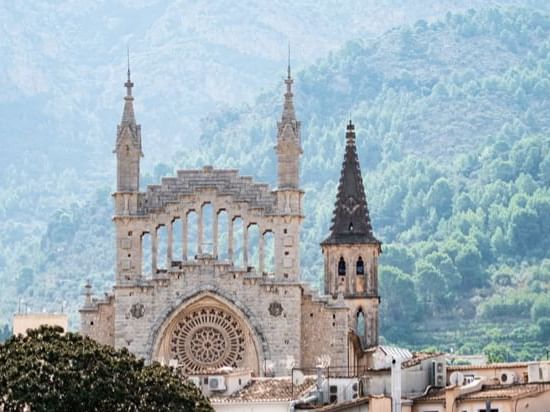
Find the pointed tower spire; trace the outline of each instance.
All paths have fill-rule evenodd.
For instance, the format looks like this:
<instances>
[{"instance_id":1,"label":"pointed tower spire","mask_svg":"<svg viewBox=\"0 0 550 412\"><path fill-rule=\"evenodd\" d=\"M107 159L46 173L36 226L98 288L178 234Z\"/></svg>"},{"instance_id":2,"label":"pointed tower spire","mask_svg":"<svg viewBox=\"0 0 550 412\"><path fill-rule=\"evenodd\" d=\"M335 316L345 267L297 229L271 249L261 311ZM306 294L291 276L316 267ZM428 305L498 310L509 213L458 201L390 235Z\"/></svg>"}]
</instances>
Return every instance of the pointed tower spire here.
<instances>
[{"instance_id":1,"label":"pointed tower spire","mask_svg":"<svg viewBox=\"0 0 550 412\"><path fill-rule=\"evenodd\" d=\"M288 69L287 67L288 75L288 79L292 78L291 77L291 73L290 58L290 41L289 39L288 46Z\"/></svg>"},{"instance_id":2,"label":"pointed tower spire","mask_svg":"<svg viewBox=\"0 0 550 412\"><path fill-rule=\"evenodd\" d=\"M293 97L292 88L293 80L291 76L290 53L290 41L288 44L288 56L287 77L285 80L286 88L286 92L284 96L285 100L284 99L284 104L282 118L282 122L289 121L296 121L296 117L293 102Z\"/></svg>"},{"instance_id":3,"label":"pointed tower spire","mask_svg":"<svg viewBox=\"0 0 550 412\"><path fill-rule=\"evenodd\" d=\"M329 237L322 244L355 244L380 243L373 235L371 223L356 147L356 137L354 125L350 118L346 132L346 144L344 160L342 166L341 174Z\"/></svg>"},{"instance_id":4,"label":"pointed tower spire","mask_svg":"<svg viewBox=\"0 0 550 412\"><path fill-rule=\"evenodd\" d=\"M278 188L299 189L299 159L302 152L300 140L300 122L296 119L296 115L293 103L293 97L292 88L293 80L291 76L290 57L290 44L289 42L288 55L287 77L284 81L286 85L286 91L284 95L284 99L283 110L281 119L277 124L277 144L275 148L277 153L278 161Z\"/></svg>"},{"instance_id":5,"label":"pointed tower spire","mask_svg":"<svg viewBox=\"0 0 550 412\"><path fill-rule=\"evenodd\" d=\"M131 80L130 62L130 58L129 47L127 50L127 62L128 66L127 71L127 80L124 85L126 88L126 95L124 98L125 102L124 107L121 123L124 124L130 124L135 125L136 123L133 104L132 87L133 89L134 84Z\"/></svg>"},{"instance_id":6,"label":"pointed tower spire","mask_svg":"<svg viewBox=\"0 0 550 412\"><path fill-rule=\"evenodd\" d=\"M124 105L121 122L117 129L117 136L115 149L114 151L117 155L117 192L135 192L139 191L139 163L142 156L141 137L141 127L136 122L133 104L134 98L132 95L132 89L134 85L131 79L129 48L127 54L127 79L124 85L126 88L126 94L124 98Z\"/></svg>"}]
</instances>

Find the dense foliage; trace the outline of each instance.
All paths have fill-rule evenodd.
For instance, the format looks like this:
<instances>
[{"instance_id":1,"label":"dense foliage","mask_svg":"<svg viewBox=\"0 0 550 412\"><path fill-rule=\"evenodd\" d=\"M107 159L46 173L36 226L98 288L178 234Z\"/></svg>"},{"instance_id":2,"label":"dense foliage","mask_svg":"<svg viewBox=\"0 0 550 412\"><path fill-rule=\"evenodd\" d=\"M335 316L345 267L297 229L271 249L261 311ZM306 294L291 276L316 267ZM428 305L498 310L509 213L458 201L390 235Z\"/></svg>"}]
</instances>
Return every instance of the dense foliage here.
<instances>
[{"instance_id":1,"label":"dense foliage","mask_svg":"<svg viewBox=\"0 0 550 412\"><path fill-rule=\"evenodd\" d=\"M193 411L202 412L213 411L208 401L193 384L184 382L169 368L154 364L145 367L143 360L137 358L126 350L116 350L74 333L62 334L62 329L58 327L42 327L35 330L30 330L27 337L20 336L11 338L0 346L0 398L6 411L20 411L26 404L34 411L143 411Z\"/></svg>"},{"instance_id":2,"label":"dense foliage","mask_svg":"<svg viewBox=\"0 0 550 412\"><path fill-rule=\"evenodd\" d=\"M550 310L548 306L550 271L550 39L550 17L532 11L491 9L451 15L431 23L425 21L392 30L374 40L357 40L296 75L296 107L303 126L302 182L306 193L302 259L303 277L317 285L322 274L322 259L319 244L328 230L343 153L345 123L350 113L357 127L359 152L374 229L384 243L380 274L380 291L382 299L382 334L386 341L418 348L430 346L467 353L485 352L493 359L524 359L542 356L550 339ZM74 314L83 280L90 279L98 291L106 289L113 281L114 245L109 190L87 185L86 201L82 201L80 180L73 174L32 174L33 180L21 169L9 168L0 191L0 216L6 221L0 242L0 271L6 280L0 296L3 308L17 308L17 295L35 303L35 308L65 299ZM273 145L276 118L281 115L282 89L259 96L254 105L225 110L203 120L200 149L185 149L144 176L141 182L152 183L179 167L200 167L206 164L240 169L244 173L274 184L276 167ZM50 216L46 227L36 223L39 214ZM143 135L146 157L148 136L145 124ZM34 204L34 195L44 200Z\"/></svg>"},{"instance_id":3,"label":"dense foliage","mask_svg":"<svg viewBox=\"0 0 550 412\"><path fill-rule=\"evenodd\" d=\"M384 243L380 279L382 302L382 332L387 341L420 348L430 346L467 353L486 351L494 361L506 352L508 360L543 356L549 334L545 303L550 275L550 86L550 17L523 10L504 12L495 9L461 15L448 14L444 20L430 24L421 20L413 26L393 30L374 41L357 41L298 75L296 101L300 118L304 120L302 177L306 191L306 214L303 257L306 279L319 280L323 266L318 244L328 229L343 150L345 120L350 112L358 130L359 155L363 169L374 228ZM278 116L280 95L263 95L253 108L232 111L211 119L206 125L202 141L210 148L201 161L235 167L270 181L276 163L270 147L273 123L260 120ZM242 147L256 147L255 152L243 152ZM494 346L503 345L506 351L494 351Z\"/></svg>"}]
</instances>

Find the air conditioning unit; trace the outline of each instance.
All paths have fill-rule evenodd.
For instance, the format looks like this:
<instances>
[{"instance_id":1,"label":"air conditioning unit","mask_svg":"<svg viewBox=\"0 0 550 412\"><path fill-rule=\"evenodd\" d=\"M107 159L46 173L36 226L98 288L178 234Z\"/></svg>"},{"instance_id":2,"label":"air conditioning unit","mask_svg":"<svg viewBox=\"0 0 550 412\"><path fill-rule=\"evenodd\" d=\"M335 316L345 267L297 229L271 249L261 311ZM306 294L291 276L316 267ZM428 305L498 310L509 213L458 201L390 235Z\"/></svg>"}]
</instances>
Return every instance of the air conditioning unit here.
<instances>
[{"instance_id":1,"label":"air conditioning unit","mask_svg":"<svg viewBox=\"0 0 550 412\"><path fill-rule=\"evenodd\" d=\"M501 384L512 384L517 382L517 376L515 372L511 371L505 371L500 374L499 379Z\"/></svg>"},{"instance_id":2,"label":"air conditioning unit","mask_svg":"<svg viewBox=\"0 0 550 412\"><path fill-rule=\"evenodd\" d=\"M430 373L430 382L431 386L440 388L446 386L446 365L445 361L432 361Z\"/></svg>"},{"instance_id":3,"label":"air conditioning unit","mask_svg":"<svg viewBox=\"0 0 550 412\"><path fill-rule=\"evenodd\" d=\"M338 387L339 386L334 384L329 386L329 390L328 403L337 403L339 402L338 391L339 393Z\"/></svg>"},{"instance_id":4,"label":"air conditioning unit","mask_svg":"<svg viewBox=\"0 0 550 412\"><path fill-rule=\"evenodd\" d=\"M325 403L338 403L346 401L354 400L360 397L360 383L358 379L351 380L349 379L341 380L331 380L329 386L323 388L324 396L323 394L323 399Z\"/></svg>"},{"instance_id":5,"label":"air conditioning unit","mask_svg":"<svg viewBox=\"0 0 550 412\"><path fill-rule=\"evenodd\" d=\"M460 386L464 385L465 381L465 376L460 371L456 371L452 373L451 374L449 378L449 383L452 385ZM473 381L473 376L472 379Z\"/></svg>"},{"instance_id":6,"label":"air conditioning unit","mask_svg":"<svg viewBox=\"0 0 550 412\"><path fill-rule=\"evenodd\" d=\"M539 365L539 363L535 362L533 362L528 364L528 383L537 383L542 381L542 376L541 371Z\"/></svg>"},{"instance_id":7,"label":"air conditioning unit","mask_svg":"<svg viewBox=\"0 0 550 412\"><path fill-rule=\"evenodd\" d=\"M475 381L475 375L471 374L467 374L465 375L464 376L464 385L467 385Z\"/></svg>"},{"instance_id":8,"label":"air conditioning unit","mask_svg":"<svg viewBox=\"0 0 550 412\"><path fill-rule=\"evenodd\" d=\"M198 376L191 376L187 379L197 387L200 389L201 387L201 378Z\"/></svg>"},{"instance_id":9,"label":"air conditioning unit","mask_svg":"<svg viewBox=\"0 0 550 412\"><path fill-rule=\"evenodd\" d=\"M355 381L353 382L347 386L345 394L346 395L346 399L344 400L354 400L358 398L359 396L359 381Z\"/></svg>"},{"instance_id":10,"label":"air conditioning unit","mask_svg":"<svg viewBox=\"0 0 550 412\"><path fill-rule=\"evenodd\" d=\"M226 389L225 380L223 376L210 376L208 380L208 386L209 390L214 391L225 391Z\"/></svg>"},{"instance_id":11,"label":"air conditioning unit","mask_svg":"<svg viewBox=\"0 0 550 412\"><path fill-rule=\"evenodd\" d=\"M550 380L550 364L546 363L540 363L540 373L543 382L549 382Z\"/></svg>"},{"instance_id":12,"label":"air conditioning unit","mask_svg":"<svg viewBox=\"0 0 550 412\"><path fill-rule=\"evenodd\" d=\"M533 362L528 365L528 382L531 383L550 382L550 363L542 362Z\"/></svg>"}]
</instances>

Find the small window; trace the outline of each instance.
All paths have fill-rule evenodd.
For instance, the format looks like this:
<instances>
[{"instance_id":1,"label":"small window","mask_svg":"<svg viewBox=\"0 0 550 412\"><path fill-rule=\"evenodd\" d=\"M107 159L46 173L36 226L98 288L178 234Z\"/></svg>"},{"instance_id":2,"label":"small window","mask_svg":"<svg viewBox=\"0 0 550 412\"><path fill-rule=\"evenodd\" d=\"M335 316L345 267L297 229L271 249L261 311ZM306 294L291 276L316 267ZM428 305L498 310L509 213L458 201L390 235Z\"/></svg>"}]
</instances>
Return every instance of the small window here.
<instances>
[{"instance_id":1,"label":"small window","mask_svg":"<svg viewBox=\"0 0 550 412\"><path fill-rule=\"evenodd\" d=\"M364 263L362 259L362 257L359 257L356 263L356 274L359 275L364 275Z\"/></svg>"},{"instance_id":2,"label":"small window","mask_svg":"<svg viewBox=\"0 0 550 412\"><path fill-rule=\"evenodd\" d=\"M347 275L346 274L346 264L343 258L344 257L341 257L338 263L338 275L343 276Z\"/></svg>"},{"instance_id":3,"label":"small window","mask_svg":"<svg viewBox=\"0 0 550 412\"><path fill-rule=\"evenodd\" d=\"M354 229L353 224L354 223L350 222L348 228L349 232L353 232Z\"/></svg>"},{"instance_id":4,"label":"small window","mask_svg":"<svg viewBox=\"0 0 550 412\"><path fill-rule=\"evenodd\" d=\"M366 327L365 322L365 317L362 308L359 308L359 309L356 315L356 331L359 336L364 336Z\"/></svg>"}]
</instances>

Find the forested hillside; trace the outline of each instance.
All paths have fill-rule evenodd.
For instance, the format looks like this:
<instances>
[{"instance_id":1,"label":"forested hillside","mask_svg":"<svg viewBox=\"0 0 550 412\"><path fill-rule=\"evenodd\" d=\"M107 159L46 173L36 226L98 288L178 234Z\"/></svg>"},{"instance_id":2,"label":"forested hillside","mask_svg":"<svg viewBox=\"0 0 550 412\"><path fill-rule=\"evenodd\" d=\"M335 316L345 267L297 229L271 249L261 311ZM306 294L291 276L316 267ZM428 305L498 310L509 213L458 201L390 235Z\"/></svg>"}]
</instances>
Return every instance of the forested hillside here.
<instances>
[{"instance_id":1,"label":"forested hillside","mask_svg":"<svg viewBox=\"0 0 550 412\"><path fill-rule=\"evenodd\" d=\"M350 115L357 127L359 152L375 234L384 242L380 282L382 301L382 334L386 341L419 348L430 346L467 353L487 351L493 359L522 359L542 355L550 337L550 188L550 17L529 10L491 10L453 14L434 22L419 21L413 25L394 29L376 38L354 41L295 75L297 113L303 124L302 180L306 195L306 217L303 233L303 277L317 284L322 268L319 244L328 230L343 153L345 124ZM1 197L0 211L5 217L17 215L19 219L48 211L48 202L54 204L61 192L68 205L51 216L46 229L31 225L5 224L0 259L0 269L5 280L1 298L2 312L15 309L18 295L33 303L35 309L65 300L72 311L76 308L83 280L89 278L99 292L112 282L113 249L109 188L89 187L90 199L82 202L80 182L71 172L51 178L14 168L8 172L29 184L18 192L10 188ZM150 183L180 167L198 167L206 164L234 168L274 184L275 168L273 148L276 118L281 114L282 87L258 97L254 104L216 113L202 120L201 149L183 148L165 163L143 178ZM34 205L30 192L47 200ZM147 125L143 124L143 137L147 141Z\"/></svg>"},{"instance_id":2,"label":"forested hillside","mask_svg":"<svg viewBox=\"0 0 550 412\"><path fill-rule=\"evenodd\" d=\"M380 277L383 308L382 333L388 341L419 347L435 345L442 349L469 352L487 351L498 357L525 358L541 355L550 335L549 325L550 235L550 54L550 18L526 11L505 12L494 10L456 15L448 14L444 21L428 24L420 20L413 26L392 30L375 41L356 41L298 75L296 103L303 125L304 150L302 176L306 190L306 214L303 261L306 279L318 280L322 269L319 242L328 230L343 151L345 121L350 114L358 129L358 144L375 231L385 244ZM271 146L274 122L279 110L280 93L261 96L256 105L244 110L229 111L206 122L202 143L211 149L200 162L236 167L272 182L275 166Z\"/></svg>"}]
</instances>

